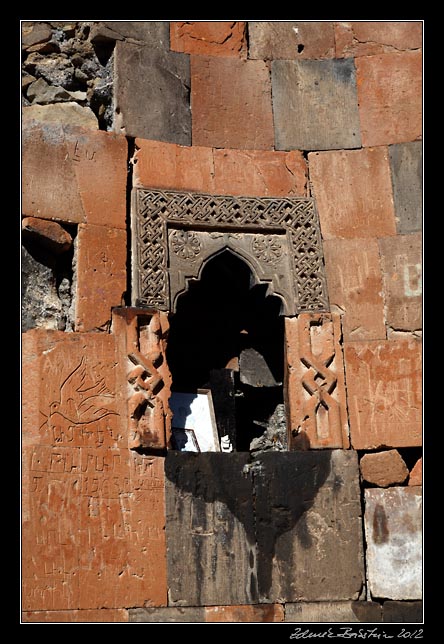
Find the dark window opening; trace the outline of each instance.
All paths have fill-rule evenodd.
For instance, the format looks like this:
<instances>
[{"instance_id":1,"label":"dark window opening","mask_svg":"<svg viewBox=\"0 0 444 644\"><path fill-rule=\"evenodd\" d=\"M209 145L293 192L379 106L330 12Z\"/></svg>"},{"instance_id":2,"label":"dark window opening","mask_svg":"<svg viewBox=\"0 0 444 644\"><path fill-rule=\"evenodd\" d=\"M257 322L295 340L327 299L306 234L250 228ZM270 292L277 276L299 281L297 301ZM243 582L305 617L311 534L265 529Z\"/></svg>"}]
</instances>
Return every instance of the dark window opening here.
<instances>
[{"instance_id":1,"label":"dark window opening","mask_svg":"<svg viewBox=\"0 0 444 644\"><path fill-rule=\"evenodd\" d=\"M213 402L219 439L228 437L233 449L237 451L260 451L270 449L286 449L286 429L283 388L284 374L284 319L280 314L282 301L277 296L266 295L267 284L254 284L253 275L245 262L228 250L209 260L203 270L200 280L191 282L188 290L179 297L176 312L171 319L167 358L172 375L172 392L192 392L201 389L210 389Z\"/></svg>"}]
</instances>

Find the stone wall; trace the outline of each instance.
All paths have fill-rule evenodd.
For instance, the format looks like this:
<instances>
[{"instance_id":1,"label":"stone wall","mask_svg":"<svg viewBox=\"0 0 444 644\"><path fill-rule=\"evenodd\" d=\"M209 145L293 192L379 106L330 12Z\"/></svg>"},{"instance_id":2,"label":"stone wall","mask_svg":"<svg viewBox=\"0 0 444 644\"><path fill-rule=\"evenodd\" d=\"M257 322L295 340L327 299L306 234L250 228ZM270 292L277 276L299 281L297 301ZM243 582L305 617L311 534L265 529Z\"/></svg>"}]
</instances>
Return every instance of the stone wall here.
<instances>
[{"instance_id":1,"label":"stone wall","mask_svg":"<svg viewBox=\"0 0 444 644\"><path fill-rule=\"evenodd\" d=\"M422 22L23 22L22 27L23 72L22 169L23 312L22 325L22 481L22 621L28 622L422 622L422 418L421 405L422 323L421 300L422 234ZM137 189L249 197L314 199L321 235L329 308L321 312L307 310L285 318L285 401L291 451L263 454L183 454L171 449L170 371L166 360L170 312L134 306L131 272L132 220Z\"/></svg>"}]
</instances>

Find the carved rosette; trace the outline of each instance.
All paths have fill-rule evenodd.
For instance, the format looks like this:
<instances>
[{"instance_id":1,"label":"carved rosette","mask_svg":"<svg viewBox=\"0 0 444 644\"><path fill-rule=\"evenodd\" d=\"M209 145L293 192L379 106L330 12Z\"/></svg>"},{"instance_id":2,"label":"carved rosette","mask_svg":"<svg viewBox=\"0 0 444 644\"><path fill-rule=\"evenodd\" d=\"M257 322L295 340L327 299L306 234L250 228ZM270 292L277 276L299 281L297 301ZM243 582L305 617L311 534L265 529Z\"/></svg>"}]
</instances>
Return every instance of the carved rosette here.
<instances>
[{"instance_id":1,"label":"carved rosette","mask_svg":"<svg viewBox=\"0 0 444 644\"><path fill-rule=\"evenodd\" d=\"M253 239L252 247L254 255L261 261L263 261L268 264L274 265L278 264L282 257L283 253L282 245L276 235L258 235Z\"/></svg>"},{"instance_id":2,"label":"carved rosette","mask_svg":"<svg viewBox=\"0 0 444 644\"><path fill-rule=\"evenodd\" d=\"M192 262L195 262L200 253L201 249L201 245L197 236L194 232L185 230L175 230L171 232L170 240L170 244L173 251L176 255L182 259Z\"/></svg>"}]
</instances>

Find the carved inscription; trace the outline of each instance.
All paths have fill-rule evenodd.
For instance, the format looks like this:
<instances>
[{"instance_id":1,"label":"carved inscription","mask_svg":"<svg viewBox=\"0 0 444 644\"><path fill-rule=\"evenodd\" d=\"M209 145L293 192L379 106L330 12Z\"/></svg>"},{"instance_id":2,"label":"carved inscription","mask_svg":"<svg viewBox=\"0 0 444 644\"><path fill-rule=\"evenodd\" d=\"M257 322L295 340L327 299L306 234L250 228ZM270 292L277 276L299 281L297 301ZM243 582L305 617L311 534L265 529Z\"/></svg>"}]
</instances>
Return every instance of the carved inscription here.
<instances>
[{"instance_id":1,"label":"carved inscription","mask_svg":"<svg viewBox=\"0 0 444 644\"><path fill-rule=\"evenodd\" d=\"M96 336L89 336L84 345L74 341L58 344L44 355L42 363L41 385L38 393L40 421L40 438L43 443L64 446L87 446L96 447L117 444L120 438L118 431L118 414L116 406L114 344L110 336Z\"/></svg>"},{"instance_id":2,"label":"carved inscription","mask_svg":"<svg viewBox=\"0 0 444 644\"><path fill-rule=\"evenodd\" d=\"M301 311L328 311L328 301L319 223L313 199L291 198L265 198L237 197L138 189L134 191L133 214L133 254L135 258L133 276L135 304L156 307L161 310L172 310L168 254L187 255L194 264L199 253L194 231L241 233L259 231L250 255L272 266L281 259L283 244L287 246L293 285L294 314ZM273 233L281 233L281 240L269 237ZM168 241L170 227L176 228L172 235Z\"/></svg>"}]
</instances>

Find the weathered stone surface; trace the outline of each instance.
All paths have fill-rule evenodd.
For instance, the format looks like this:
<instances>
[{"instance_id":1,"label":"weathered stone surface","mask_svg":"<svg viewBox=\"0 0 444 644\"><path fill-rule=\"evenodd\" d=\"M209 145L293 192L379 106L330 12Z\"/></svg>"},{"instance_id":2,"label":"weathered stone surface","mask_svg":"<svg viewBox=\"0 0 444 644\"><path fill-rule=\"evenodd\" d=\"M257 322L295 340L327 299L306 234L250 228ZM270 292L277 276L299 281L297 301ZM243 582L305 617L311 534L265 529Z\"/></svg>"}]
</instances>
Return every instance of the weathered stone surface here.
<instances>
[{"instance_id":1,"label":"weathered stone surface","mask_svg":"<svg viewBox=\"0 0 444 644\"><path fill-rule=\"evenodd\" d=\"M383 605L383 622L386 623L423 623L423 601L385 601ZM412 633L416 632L413 629L408 629ZM417 635L419 636L419 631L416 631Z\"/></svg>"},{"instance_id":2,"label":"weathered stone surface","mask_svg":"<svg viewBox=\"0 0 444 644\"><path fill-rule=\"evenodd\" d=\"M128 610L124 609L106 609L102 608L97 610L66 610L48 611L44 610L40 611L26 611L22 613L22 618L23 622L58 623L93 623L91 622L101 623L105 622L110 623L128 622Z\"/></svg>"},{"instance_id":3,"label":"weathered stone surface","mask_svg":"<svg viewBox=\"0 0 444 644\"><path fill-rule=\"evenodd\" d=\"M318 152L309 154L310 179L312 183L320 218L323 239L338 238L362 238L387 236L396 234L395 218L387 148L379 148L351 151Z\"/></svg>"},{"instance_id":4,"label":"weathered stone surface","mask_svg":"<svg viewBox=\"0 0 444 644\"><path fill-rule=\"evenodd\" d=\"M412 339L401 340L358 342L346 342L344 346L351 442L354 449L373 449L384 446L389 447L421 446L422 434L422 417L421 408L422 386L421 370L422 358L422 342Z\"/></svg>"},{"instance_id":5,"label":"weathered stone surface","mask_svg":"<svg viewBox=\"0 0 444 644\"><path fill-rule=\"evenodd\" d=\"M223 148L233 148L259 150L274 148L273 120L271 100L271 85L268 68L264 62L258 61L206 56L191 56L191 95L193 138L193 145Z\"/></svg>"},{"instance_id":6,"label":"weathered stone surface","mask_svg":"<svg viewBox=\"0 0 444 644\"><path fill-rule=\"evenodd\" d=\"M324 450L287 453L272 452L261 455L252 469L256 504L257 573L259 598L263 601L282 601L283 602L358 599L363 583L363 562L360 499L357 456L355 452L346 450Z\"/></svg>"},{"instance_id":7,"label":"weathered stone surface","mask_svg":"<svg viewBox=\"0 0 444 644\"><path fill-rule=\"evenodd\" d=\"M367 545L367 576L371 597L401 600L422 599L422 492L420 488L399 487L388 489L365 489L365 509L364 520Z\"/></svg>"},{"instance_id":8,"label":"weathered stone surface","mask_svg":"<svg viewBox=\"0 0 444 644\"><path fill-rule=\"evenodd\" d=\"M389 146L389 153L397 229L398 233L405 234L422 230L422 142L416 142L397 144Z\"/></svg>"},{"instance_id":9,"label":"weathered stone surface","mask_svg":"<svg viewBox=\"0 0 444 644\"><path fill-rule=\"evenodd\" d=\"M65 125L78 126L94 130L98 130L98 123L97 118L92 110L88 107L83 107L77 103L73 102L65 102L65 103L46 105L31 105L23 108L22 113L22 122L24 123L29 120L33 120L45 123L59 123Z\"/></svg>"},{"instance_id":10,"label":"weathered stone surface","mask_svg":"<svg viewBox=\"0 0 444 644\"><path fill-rule=\"evenodd\" d=\"M287 152L262 150L245 150L215 149L214 154L214 178L215 190L217 194L249 195L254 196L308 196L307 188L308 178L307 164L301 152L296 150Z\"/></svg>"},{"instance_id":11,"label":"weathered stone surface","mask_svg":"<svg viewBox=\"0 0 444 644\"><path fill-rule=\"evenodd\" d=\"M195 605L215 606L303 600L357 599L363 580L357 454L344 450L321 452L263 453L251 464L247 453L216 454L212 453L192 454L169 452L166 459L166 477L168 581L171 602L178 606Z\"/></svg>"},{"instance_id":12,"label":"weathered stone surface","mask_svg":"<svg viewBox=\"0 0 444 644\"><path fill-rule=\"evenodd\" d=\"M379 603L368 601L344 601L340 602L334 601L327 602L323 601L313 603L309 602L289 603L285 605L285 622L308 623L314 622L323 623L365 622L369 623L382 621L382 609Z\"/></svg>"},{"instance_id":13,"label":"weathered stone surface","mask_svg":"<svg viewBox=\"0 0 444 644\"><path fill-rule=\"evenodd\" d=\"M85 222L110 226L125 229L126 206L127 144L124 137L101 131L95 131L53 123L39 123L35 121L25 121L23 125L22 138L22 213L26 215L77 223Z\"/></svg>"},{"instance_id":14,"label":"weathered stone surface","mask_svg":"<svg viewBox=\"0 0 444 644\"><path fill-rule=\"evenodd\" d=\"M198 22L170 22L170 46L173 51L212 56L233 56L243 58L247 58L247 46L245 22L230 22L218 21L210 22L200 21Z\"/></svg>"},{"instance_id":15,"label":"weathered stone surface","mask_svg":"<svg viewBox=\"0 0 444 644\"><path fill-rule=\"evenodd\" d=\"M155 49L151 47L137 45L127 42L117 42L115 53L115 102L114 131L123 132L128 136L165 141L185 145L191 145L191 116L189 100L190 74L188 57L183 54Z\"/></svg>"},{"instance_id":16,"label":"weathered stone surface","mask_svg":"<svg viewBox=\"0 0 444 644\"><path fill-rule=\"evenodd\" d=\"M361 22L335 22L336 57L340 58L346 56L369 56L402 50L417 49L422 47L422 22L398 21L394 22L386 21L363 21Z\"/></svg>"},{"instance_id":17,"label":"weathered stone surface","mask_svg":"<svg viewBox=\"0 0 444 644\"><path fill-rule=\"evenodd\" d=\"M295 318L286 318L285 325L286 359L288 367L287 374L287 413L289 417L288 440L291 449L338 448L345 448L349 446L348 426L344 377L344 364L341 343L342 334L339 314L317 314L303 313Z\"/></svg>"},{"instance_id":18,"label":"weathered stone surface","mask_svg":"<svg viewBox=\"0 0 444 644\"><path fill-rule=\"evenodd\" d=\"M76 294L75 301L75 330L83 332L98 329L106 329L110 324L112 307L121 306L126 288L126 231L108 227L82 224L78 228L77 249Z\"/></svg>"},{"instance_id":19,"label":"weathered stone surface","mask_svg":"<svg viewBox=\"0 0 444 644\"><path fill-rule=\"evenodd\" d=\"M123 40L127 40L152 47L168 50L169 42L169 25L167 21L105 21L92 24L89 40L94 43L110 40L112 41Z\"/></svg>"},{"instance_id":20,"label":"weathered stone surface","mask_svg":"<svg viewBox=\"0 0 444 644\"><path fill-rule=\"evenodd\" d=\"M25 217L22 221L22 237L34 239L57 255L69 249L72 244L72 237L61 225L56 222L46 220L33 217Z\"/></svg>"},{"instance_id":21,"label":"weathered stone surface","mask_svg":"<svg viewBox=\"0 0 444 644\"><path fill-rule=\"evenodd\" d=\"M163 608L137 608L129 609L129 622L145 623L150 622L175 623L181 623L190 622L194 623L205 622L205 607L174 607L170 606Z\"/></svg>"},{"instance_id":22,"label":"weathered stone surface","mask_svg":"<svg viewBox=\"0 0 444 644\"><path fill-rule=\"evenodd\" d=\"M332 310L339 312L342 316L342 326L345 341L372 339L386 339L386 332L382 291L382 279L377 239L331 239L323 242L329 296Z\"/></svg>"},{"instance_id":23,"label":"weathered stone surface","mask_svg":"<svg viewBox=\"0 0 444 644\"><path fill-rule=\"evenodd\" d=\"M133 159L134 169L134 185L139 186L191 190L220 194L262 196L307 196L307 165L302 153L298 151L240 150L226 149L222 150L197 146L180 146L168 143L136 139L136 151Z\"/></svg>"},{"instance_id":24,"label":"weathered stone surface","mask_svg":"<svg viewBox=\"0 0 444 644\"><path fill-rule=\"evenodd\" d=\"M380 239L379 244L383 273L384 293L386 316L386 322L392 329L405 331L422 329L422 236L419 232L407 235L398 235L394 237Z\"/></svg>"},{"instance_id":25,"label":"weathered stone surface","mask_svg":"<svg viewBox=\"0 0 444 644\"><path fill-rule=\"evenodd\" d=\"M412 469L409 476L408 485L411 486L418 486L422 485L422 456L416 463Z\"/></svg>"},{"instance_id":26,"label":"weathered stone surface","mask_svg":"<svg viewBox=\"0 0 444 644\"><path fill-rule=\"evenodd\" d=\"M276 149L287 150L291 149L308 150L340 149L359 148L361 144L354 61L350 59L344 60L308 61L278 60L272 61L272 88Z\"/></svg>"},{"instance_id":27,"label":"weathered stone surface","mask_svg":"<svg viewBox=\"0 0 444 644\"><path fill-rule=\"evenodd\" d=\"M266 622L280 622L284 621L284 610L282 605L278 604L264 604L260 605L226 606L205 607L205 622L255 622L259 623Z\"/></svg>"},{"instance_id":28,"label":"weathered stone surface","mask_svg":"<svg viewBox=\"0 0 444 644\"><path fill-rule=\"evenodd\" d=\"M357 80L362 143L364 147L378 146L420 140L422 133L422 53L418 50L360 57L355 59Z\"/></svg>"},{"instance_id":29,"label":"weathered stone surface","mask_svg":"<svg viewBox=\"0 0 444 644\"><path fill-rule=\"evenodd\" d=\"M178 606L195 605L248 604L257 602L256 557L251 478L243 474L243 469L250 457L247 453L210 453L194 454L170 451L165 459L166 487L166 527L169 595L169 603Z\"/></svg>"},{"instance_id":30,"label":"weathered stone surface","mask_svg":"<svg viewBox=\"0 0 444 644\"><path fill-rule=\"evenodd\" d=\"M360 461L360 466L361 474L364 480L380 487L387 487L392 485L401 484L405 481L409 473L408 469L403 459L396 449L375 453L364 454Z\"/></svg>"},{"instance_id":31,"label":"weathered stone surface","mask_svg":"<svg viewBox=\"0 0 444 644\"><path fill-rule=\"evenodd\" d=\"M282 59L292 60L301 59L322 59L335 57L335 45L334 24L330 22L301 22L279 21L264 21L256 22L248 22L249 46L249 58L254 59L261 59L265 60Z\"/></svg>"},{"instance_id":32,"label":"weathered stone surface","mask_svg":"<svg viewBox=\"0 0 444 644\"><path fill-rule=\"evenodd\" d=\"M124 394L117 389L116 366L119 361L112 335L93 333L70 334L37 330L24 334L23 390L25 403L23 411L23 466L22 529L23 611L116 608L129 605L167 605L163 459L139 455L126 449L128 438L120 430L126 426L126 419L120 420L118 398Z\"/></svg>"}]
</instances>

